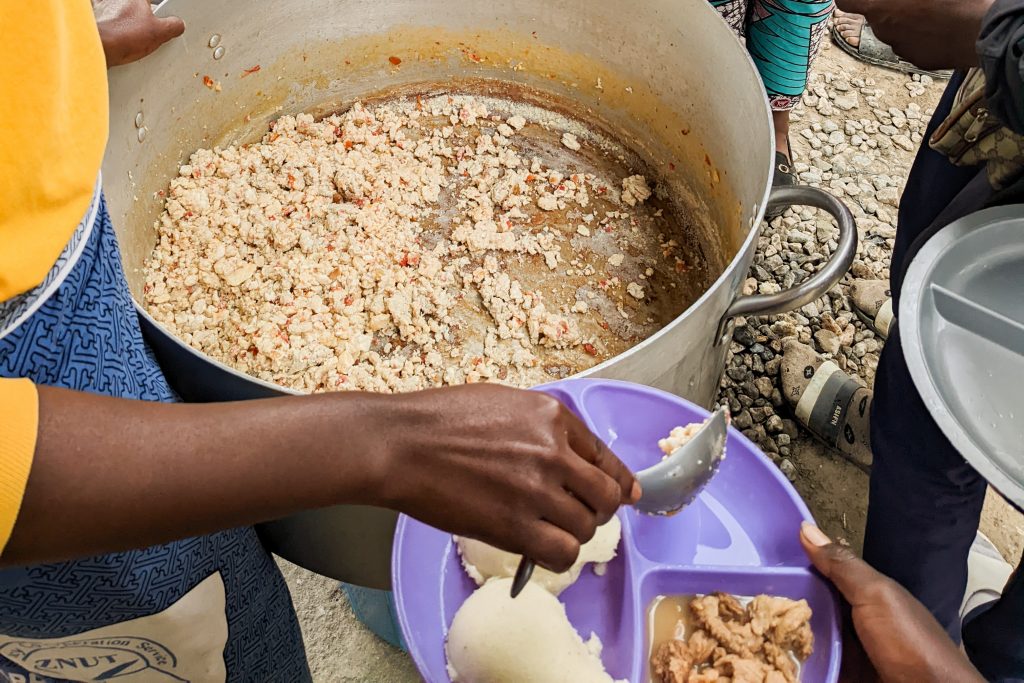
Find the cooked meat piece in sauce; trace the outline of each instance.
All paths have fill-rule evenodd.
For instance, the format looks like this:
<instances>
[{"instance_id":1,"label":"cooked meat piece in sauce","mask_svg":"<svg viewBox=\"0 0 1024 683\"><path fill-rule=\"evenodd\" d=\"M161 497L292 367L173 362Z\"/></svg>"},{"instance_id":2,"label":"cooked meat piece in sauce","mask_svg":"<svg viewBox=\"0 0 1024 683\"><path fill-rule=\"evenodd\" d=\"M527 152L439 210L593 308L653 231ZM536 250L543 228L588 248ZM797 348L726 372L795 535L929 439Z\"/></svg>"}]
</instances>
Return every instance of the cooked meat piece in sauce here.
<instances>
[{"instance_id":1,"label":"cooked meat piece in sauce","mask_svg":"<svg viewBox=\"0 0 1024 683\"><path fill-rule=\"evenodd\" d=\"M651 658L652 672L656 683L799 683L799 661L805 661L813 652L813 635L810 628L811 610L806 601L766 595L758 595L745 604L733 595L718 592L693 598L688 605L696 626L685 640L668 640L655 648Z\"/></svg>"},{"instance_id":2,"label":"cooked meat piece in sauce","mask_svg":"<svg viewBox=\"0 0 1024 683\"><path fill-rule=\"evenodd\" d=\"M810 628L811 609L805 600L795 601L784 598L760 595L751 600L749 608L755 633L769 634L770 640L783 649L792 651L803 660L809 656L813 648L813 635Z\"/></svg>"},{"instance_id":3,"label":"cooked meat piece in sauce","mask_svg":"<svg viewBox=\"0 0 1024 683\"><path fill-rule=\"evenodd\" d=\"M707 632L702 629L698 629L686 640L695 665L707 664L715 656L715 650L719 648L718 642L709 636Z\"/></svg>"},{"instance_id":4,"label":"cooked meat piece in sauce","mask_svg":"<svg viewBox=\"0 0 1024 683\"><path fill-rule=\"evenodd\" d=\"M652 657L652 669L654 674L661 683L689 683L694 663L686 643L680 640L668 640L658 647Z\"/></svg>"},{"instance_id":5,"label":"cooked meat piece in sauce","mask_svg":"<svg viewBox=\"0 0 1024 683\"><path fill-rule=\"evenodd\" d=\"M752 657L760 648L763 640L753 633L750 623L736 620L732 603L726 602L723 615L723 605L720 597L716 594L693 599L691 603L691 610L698 623L702 626L729 652L743 657Z\"/></svg>"}]
</instances>

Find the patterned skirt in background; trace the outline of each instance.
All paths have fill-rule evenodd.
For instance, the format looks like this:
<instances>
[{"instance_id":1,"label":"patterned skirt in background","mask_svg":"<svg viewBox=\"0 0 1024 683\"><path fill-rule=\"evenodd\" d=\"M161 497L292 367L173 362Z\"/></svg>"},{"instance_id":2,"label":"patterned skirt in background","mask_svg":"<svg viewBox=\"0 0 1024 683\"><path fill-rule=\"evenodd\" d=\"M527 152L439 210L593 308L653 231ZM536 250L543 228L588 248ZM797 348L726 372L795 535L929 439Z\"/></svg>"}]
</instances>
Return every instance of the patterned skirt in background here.
<instances>
[{"instance_id":1,"label":"patterned skirt in background","mask_svg":"<svg viewBox=\"0 0 1024 683\"><path fill-rule=\"evenodd\" d=\"M821 46L821 42L826 33L834 5L832 0L819 1L779 0L710 0L712 4L741 39L745 40L746 46L760 74L774 111L787 111L796 106L805 88L810 67Z\"/></svg>"}]
</instances>

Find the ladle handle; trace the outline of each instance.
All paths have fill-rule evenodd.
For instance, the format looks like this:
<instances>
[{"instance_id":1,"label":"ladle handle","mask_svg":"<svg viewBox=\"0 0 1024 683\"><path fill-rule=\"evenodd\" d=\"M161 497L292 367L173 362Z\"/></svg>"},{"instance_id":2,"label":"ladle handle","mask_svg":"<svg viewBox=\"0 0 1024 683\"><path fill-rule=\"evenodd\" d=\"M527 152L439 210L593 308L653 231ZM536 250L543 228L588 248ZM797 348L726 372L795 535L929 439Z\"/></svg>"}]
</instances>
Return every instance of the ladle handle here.
<instances>
[{"instance_id":1,"label":"ladle handle","mask_svg":"<svg viewBox=\"0 0 1024 683\"><path fill-rule=\"evenodd\" d=\"M730 321L737 316L766 315L790 311L812 302L825 295L848 271L855 257L857 246L857 229L852 213L842 202L832 195L819 189L806 186L774 187L768 199L768 206L809 206L825 210L837 221L839 232L838 246L823 268L804 281L779 293L743 296L733 302L721 319L716 340L721 344L726 341Z\"/></svg>"}]
</instances>

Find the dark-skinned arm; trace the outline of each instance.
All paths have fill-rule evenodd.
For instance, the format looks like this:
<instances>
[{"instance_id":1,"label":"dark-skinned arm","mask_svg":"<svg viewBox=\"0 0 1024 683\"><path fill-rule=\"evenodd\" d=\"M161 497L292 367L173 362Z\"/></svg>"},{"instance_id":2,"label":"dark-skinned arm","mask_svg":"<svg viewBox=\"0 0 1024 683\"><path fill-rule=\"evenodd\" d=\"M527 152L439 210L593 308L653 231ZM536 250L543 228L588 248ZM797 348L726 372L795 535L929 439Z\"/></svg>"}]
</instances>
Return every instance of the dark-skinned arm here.
<instances>
[{"instance_id":1,"label":"dark-skinned arm","mask_svg":"<svg viewBox=\"0 0 1024 683\"><path fill-rule=\"evenodd\" d=\"M348 393L219 404L160 404L109 398L39 386L39 421L34 458L17 521L0 563L7 566L59 560L139 547L276 518L296 511L344 503L371 504L405 512L437 527L530 556L555 571L567 568L598 525L607 521L621 503L635 500L639 490L627 468L562 405L546 395L491 385L477 385L393 396Z\"/></svg>"}]
</instances>

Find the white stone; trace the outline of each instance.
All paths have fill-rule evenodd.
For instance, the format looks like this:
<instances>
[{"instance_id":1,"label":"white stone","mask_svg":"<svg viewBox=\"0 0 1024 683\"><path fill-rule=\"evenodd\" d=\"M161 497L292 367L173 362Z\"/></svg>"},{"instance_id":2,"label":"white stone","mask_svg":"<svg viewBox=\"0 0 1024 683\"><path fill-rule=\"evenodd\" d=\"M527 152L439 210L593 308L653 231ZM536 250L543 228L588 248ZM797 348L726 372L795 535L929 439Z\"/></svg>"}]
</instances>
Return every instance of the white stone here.
<instances>
[{"instance_id":1,"label":"white stone","mask_svg":"<svg viewBox=\"0 0 1024 683\"><path fill-rule=\"evenodd\" d=\"M856 93L850 93L836 96L833 102L836 107L844 111L849 111L858 107L859 103L859 99L856 94Z\"/></svg>"},{"instance_id":2,"label":"white stone","mask_svg":"<svg viewBox=\"0 0 1024 683\"><path fill-rule=\"evenodd\" d=\"M902 135L896 135L891 139L895 145L907 151L915 151L916 147L909 137Z\"/></svg>"},{"instance_id":3,"label":"white stone","mask_svg":"<svg viewBox=\"0 0 1024 683\"><path fill-rule=\"evenodd\" d=\"M854 154L850 160L853 167L861 171L868 169L872 163L872 159L868 156L861 154Z\"/></svg>"},{"instance_id":4,"label":"white stone","mask_svg":"<svg viewBox=\"0 0 1024 683\"><path fill-rule=\"evenodd\" d=\"M890 187L877 191L875 196L878 201L894 207L898 206L899 197L899 193L896 188Z\"/></svg>"},{"instance_id":5,"label":"white stone","mask_svg":"<svg viewBox=\"0 0 1024 683\"><path fill-rule=\"evenodd\" d=\"M826 329L820 329L812 335L818 343L821 349L825 353L835 355L839 350L841 345L839 336L833 331Z\"/></svg>"}]
</instances>

